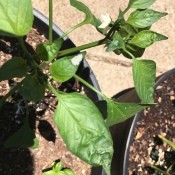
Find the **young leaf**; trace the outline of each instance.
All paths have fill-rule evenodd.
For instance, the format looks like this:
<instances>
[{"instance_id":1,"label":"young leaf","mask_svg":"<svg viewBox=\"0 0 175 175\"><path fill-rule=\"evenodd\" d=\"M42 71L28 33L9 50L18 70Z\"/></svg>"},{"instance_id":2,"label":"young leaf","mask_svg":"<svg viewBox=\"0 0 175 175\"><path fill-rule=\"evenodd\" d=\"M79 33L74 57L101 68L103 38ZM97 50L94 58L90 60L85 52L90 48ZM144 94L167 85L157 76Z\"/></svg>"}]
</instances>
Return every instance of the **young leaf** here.
<instances>
[{"instance_id":1,"label":"young leaf","mask_svg":"<svg viewBox=\"0 0 175 175\"><path fill-rule=\"evenodd\" d=\"M140 60L134 59L133 62L133 77L136 90L139 96L142 101L142 103L148 103L146 104L153 103L154 103L153 95L154 89L155 80L156 76L156 64L154 61L150 60Z\"/></svg>"},{"instance_id":2,"label":"young leaf","mask_svg":"<svg viewBox=\"0 0 175 175\"><path fill-rule=\"evenodd\" d=\"M46 61L51 61L57 56L58 52L60 49L64 40L61 38L58 39L54 41L52 42L54 43L49 44L51 43L40 43L36 48L36 52L37 58L38 56L41 60Z\"/></svg>"},{"instance_id":3,"label":"young leaf","mask_svg":"<svg viewBox=\"0 0 175 175\"><path fill-rule=\"evenodd\" d=\"M137 9L146 9L147 8L155 2L155 0L130 0L129 3L128 7L131 7Z\"/></svg>"},{"instance_id":4,"label":"young leaf","mask_svg":"<svg viewBox=\"0 0 175 175\"><path fill-rule=\"evenodd\" d=\"M81 11L86 14L84 21L83 20L82 25L85 24L91 24L95 26L96 28L98 23L99 23L97 19L95 17L91 12L89 8L84 4L81 2L77 0L70 0L70 4L74 7L78 9L80 11Z\"/></svg>"},{"instance_id":5,"label":"young leaf","mask_svg":"<svg viewBox=\"0 0 175 175\"><path fill-rule=\"evenodd\" d=\"M131 39L130 43L137 46L141 48L145 48L151 45L157 41L159 41L168 39L167 37L158 33L148 30L144 30L142 31L137 34Z\"/></svg>"},{"instance_id":6,"label":"young leaf","mask_svg":"<svg viewBox=\"0 0 175 175\"><path fill-rule=\"evenodd\" d=\"M32 4L31 0L1 0L0 3L0 35L15 36L23 36L27 34L32 26L34 17L33 16L33 11Z\"/></svg>"},{"instance_id":7,"label":"young leaf","mask_svg":"<svg viewBox=\"0 0 175 175\"><path fill-rule=\"evenodd\" d=\"M20 129L10 137L9 137L5 143L5 147L9 148L12 147L18 147L29 148L27 147L37 148L39 143L35 135L35 132L30 128L27 117L24 121L24 123Z\"/></svg>"},{"instance_id":8,"label":"young leaf","mask_svg":"<svg viewBox=\"0 0 175 175\"><path fill-rule=\"evenodd\" d=\"M125 43L124 43L123 39L119 33L120 32L116 32L113 37L109 44L107 44L107 48L106 51L108 52L113 51L124 48L125 47Z\"/></svg>"},{"instance_id":9,"label":"young leaf","mask_svg":"<svg viewBox=\"0 0 175 175\"><path fill-rule=\"evenodd\" d=\"M115 124L120 123L135 115L135 114L139 112L148 106L139 104L131 103L125 103L117 102L110 100L108 100L107 103L107 114L108 114L106 122L108 126L114 125Z\"/></svg>"},{"instance_id":10,"label":"young leaf","mask_svg":"<svg viewBox=\"0 0 175 175\"><path fill-rule=\"evenodd\" d=\"M65 57L60 59L56 61L51 65L50 70L51 75L55 81L59 82L61 82L59 83L64 82L68 80L73 77L73 76L76 72L78 68L78 67L85 55L85 52L79 54L78 55Z\"/></svg>"},{"instance_id":11,"label":"young leaf","mask_svg":"<svg viewBox=\"0 0 175 175\"><path fill-rule=\"evenodd\" d=\"M87 97L81 94L77 93L70 93L68 94L58 94L59 101L54 117L55 122L64 141L71 152L86 162L92 165L97 166L102 165L108 175L110 174L110 166L112 158L113 152L113 146L111 136L108 128L107 128L100 112L92 101Z\"/></svg>"},{"instance_id":12,"label":"young leaf","mask_svg":"<svg viewBox=\"0 0 175 175\"><path fill-rule=\"evenodd\" d=\"M140 28L145 28L151 26L151 25L162 17L167 15L167 13L163 13L156 11L155 11L151 9L147 9L145 10L137 10L132 13L131 14L128 19L127 22L128 23L135 27Z\"/></svg>"},{"instance_id":13,"label":"young leaf","mask_svg":"<svg viewBox=\"0 0 175 175\"><path fill-rule=\"evenodd\" d=\"M17 57L15 57L11 59L4 63L0 68L0 81L4 80L8 80L14 78L14 77L18 77L20 78L24 76L27 72L27 66L26 62L23 58Z\"/></svg>"},{"instance_id":14,"label":"young leaf","mask_svg":"<svg viewBox=\"0 0 175 175\"><path fill-rule=\"evenodd\" d=\"M28 76L27 76L23 82L23 83L19 90L20 94L22 95L25 100L28 100L36 102L40 100L44 97L45 89L45 85L40 83L38 79L36 77Z\"/></svg>"}]
</instances>

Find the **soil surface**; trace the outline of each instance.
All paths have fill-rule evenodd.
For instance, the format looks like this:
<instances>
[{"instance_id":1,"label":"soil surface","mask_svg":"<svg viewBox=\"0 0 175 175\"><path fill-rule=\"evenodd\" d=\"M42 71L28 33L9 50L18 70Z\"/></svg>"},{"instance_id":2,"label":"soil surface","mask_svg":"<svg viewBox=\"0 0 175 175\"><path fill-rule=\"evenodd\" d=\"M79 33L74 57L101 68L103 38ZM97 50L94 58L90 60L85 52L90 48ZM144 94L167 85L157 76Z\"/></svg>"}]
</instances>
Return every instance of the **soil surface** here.
<instances>
[{"instance_id":1,"label":"soil surface","mask_svg":"<svg viewBox=\"0 0 175 175\"><path fill-rule=\"evenodd\" d=\"M17 91L6 102L0 112L0 175L41 175L43 170L49 168L54 161L59 160L63 163L65 167L71 168L77 175L86 175L90 174L91 170L90 166L83 162L79 159L70 153L66 147L55 126L53 119L53 115L55 107L57 103L56 99L50 92L46 92L45 99L38 103L29 103L23 100ZM17 148L10 148L8 149L3 146L8 137L18 130L22 125L25 114L24 109L24 105L27 105L29 112L29 117L31 128L34 130L39 141L39 146L37 149ZM15 56L22 56L21 48L19 47L18 43L15 39L9 38L0 38L0 66L7 60ZM26 43L28 48L32 51L35 49L36 45L42 41L46 41L45 37L39 33L36 29L32 29L26 39ZM0 95L1 97L7 93L20 79L12 79L14 80L0 82ZM58 85L62 90L67 91L82 91L81 87L75 80L71 80L66 84Z\"/></svg>"},{"instance_id":2,"label":"soil surface","mask_svg":"<svg viewBox=\"0 0 175 175\"><path fill-rule=\"evenodd\" d=\"M153 165L165 171L171 175L175 175L175 151L168 144L164 143L159 139L158 135L164 136L175 143L175 74L173 74L156 88L154 95L155 101L157 104L153 106L149 109L142 112L137 122L132 143L130 147L128 175L133 175L163 175L155 171L151 166Z\"/></svg>"}]
</instances>

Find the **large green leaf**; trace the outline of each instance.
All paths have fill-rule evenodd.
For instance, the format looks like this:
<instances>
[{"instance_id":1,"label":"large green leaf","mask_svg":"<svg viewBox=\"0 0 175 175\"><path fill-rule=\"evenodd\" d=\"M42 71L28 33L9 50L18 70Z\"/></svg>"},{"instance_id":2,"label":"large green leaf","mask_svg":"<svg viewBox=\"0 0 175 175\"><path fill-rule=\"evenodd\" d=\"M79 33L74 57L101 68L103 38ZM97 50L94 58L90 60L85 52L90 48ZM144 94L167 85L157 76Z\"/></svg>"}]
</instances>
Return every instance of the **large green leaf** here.
<instances>
[{"instance_id":1,"label":"large green leaf","mask_svg":"<svg viewBox=\"0 0 175 175\"><path fill-rule=\"evenodd\" d=\"M108 175L110 174L110 166L112 158L113 152L113 146L111 136L109 130L105 124L104 120L100 112L92 101L87 97L81 94L77 93L71 93L69 94L58 94L59 102L55 114L54 118L60 133L63 139L70 151L83 160L88 163L92 165L97 166L102 165L106 171Z\"/></svg>"},{"instance_id":2,"label":"large green leaf","mask_svg":"<svg viewBox=\"0 0 175 175\"><path fill-rule=\"evenodd\" d=\"M84 13L85 13L85 18L83 22L81 23L84 24L91 24L97 27L98 23L99 25L99 20L97 20L90 10L86 5L81 2L77 0L70 0L70 4L74 7L78 9L80 11Z\"/></svg>"},{"instance_id":3,"label":"large green leaf","mask_svg":"<svg viewBox=\"0 0 175 175\"><path fill-rule=\"evenodd\" d=\"M144 30L142 31L137 34L131 39L130 43L137 46L141 48L145 48L151 45L157 41L159 41L169 39L165 36L160 34L153 31L148 30Z\"/></svg>"},{"instance_id":4,"label":"large green leaf","mask_svg":"<svg viewBox=\"0 0 175 175\"><path fill-rule=\"evenodd\" d=\"M70 56L64 57L56 61L51 65L50 70L51 75L55 81L59 82L61 82L59 83L64 82L68 80L73 77L77 70L79 65L84 57L85 53L85 52L79 54L74 56Z\"/></svg>"},{"instance_id":5,"label":"large green leaf","mask_svg":"<svg viewBox=\"0 0 175 175\"><path fill-rule=\"evenodd\" d=\"M29 148L27 147L37 148L39 143L35 135L35 132L30 128L27 118L24 121L24 123L20 129L10 137L9 137L5 143L5 147L9 148L12 147L18 147Z\"/></svg>"},{"instance_id":6,"label":"large green leaf","mask_svg":"<svg viewBox=\"0 0 175 175\"><path fill-rule=\"evenodd\" d=\"M137 10L132 13L131 14L128 19L127 22L128 23L135 27L140 28L145 28L152 25L152 24L158 20L162 17L167 15L167 13L160 13L162 12L155 11L151 9L148 9L144 10Z\"/></svg>"},{"instance_id":7,"label":"large green leaf","mask_svg":"<svg viewBox=\"0 0 175 175\"><path fill-rule=\"evenodd\" d=\"M129 3L129 5L128 6L133 8L140 9L146 9L147 8L155 2L157 0L130 0Z\"/></svg>"},{"instance_id":8,"label":"large green leaf","mask_svg":"<svg viewBox=\"0 0 175 175\"><path fill-rule=\"evenodd\" d=\"M156 74L156 64L154 61L150 60L140 60L134 59L133 62L133 77L136 90L139 96L142 101L142 103L152 103L154 102L153 95L155 82Z\"/></svg>"},{"instance_id":9,"label":"large green leaf","mask_svg":"<svg viewBox=\"0 0 175 175\"><path fill-rule=\"evenodd\" d=\"M57 56L58 52L60 49L64 40L61 38L59 39L58 39L54 41L52 42L54 43L49 44L51 43L40 43L36 48L36 54L41 60L46 61L51 61Z\"/></svg>"},{"instance_id":10,"label":"large green leaf","mask_svg":"<svg viewBox=\"0 0 175 175\"><path fill-rule=\"evenodd\" d=\"M108 100L107 103L107 118L106 122L108 126L114 125L115 124L120 123L135 115L137 113L141 111L142 110L148 106L139 104L131 103L125 103L117 102L110 100Z\"/></svg>"},{"instance_id":11,"label":"large green leaf","mask_svg":"<svg viewBox=\"0 0 175 175\"><path fill-rule=\"evenodd\" d=\"M4 80L8 80L13 78L15 77L19 77L19 78L24 76L27 72L27 65L25 60L19 57L15 57L11 59L4 63L0 68L0 81Z\"/></svg>"},{"instance_id":12,"label":"large green leaf","mask_svg":"<svg viewBox=\"0 0 175 175\"><path fill-rule=\"evenodd\" d=\"M33 18L33 13L32 4L31 0L1 0L0 3L0 35L20 36L23 36L27 34L32 26L34 17Z\"/></svg>"},{"instance_id":13,"label":"large green leaf","mask_svg":"<svg viewBox=\"0 0 175 175\"><path fill-rule=\"evenodd\" d=\"M40 83L40 82L36 77L28 76L23 80L23 83L19 90L20 94L22 95L25 100L28 100L36 102L44 98L45 89L45 85Z\"/></svg>"}]
</instances>

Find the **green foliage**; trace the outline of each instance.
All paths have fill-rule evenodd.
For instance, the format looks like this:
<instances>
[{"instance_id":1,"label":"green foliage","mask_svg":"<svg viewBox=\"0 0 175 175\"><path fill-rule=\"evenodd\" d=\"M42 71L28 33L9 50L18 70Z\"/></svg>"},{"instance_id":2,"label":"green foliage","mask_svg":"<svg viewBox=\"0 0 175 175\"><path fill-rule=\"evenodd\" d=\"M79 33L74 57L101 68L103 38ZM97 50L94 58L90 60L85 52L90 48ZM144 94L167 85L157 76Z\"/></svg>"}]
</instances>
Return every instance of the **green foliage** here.
<instances>
[{"instance_id":1,"label":"green foliage","mask_svg":"<svg viewBox=\"0 0 175 175\"><path fill-rule=\"evenodd\" d=\"M147 8L155 2L157 0L130 0L129 3L128 7L139 9L146 9Z\"/></svg>"},{"instance_id":2,"label":"green foliage","mask_svg":"<svg viewBox=\"0 0 175 175\"><path fill-rule=\"evenodd\" d=\"M140 98L144 104L149 104L154 103L153 95L154 89L155 80L156 72L156 64L154 61L150 60L140 60L134 59L133 62L133 78L136 90Z\"/></svg>"},{"instance_id":3,"label":"green foliage","mask_svg":"<svg viewBox=\"0 0 175 175\"><path fill-rule=\"evenodd\" d=\"M132 25L134 27L141 28L145 28L150 26L162 17L166 16L167 14L168 13L163 13L155 11L151 9L147 9L145 10L137 10L132 13L131 14L128 19L127 22L128 23Z\"/></svg>"},{"instance_id":4,"label":"green foliage","mask_svg":"<svg viewBox=\"0 0 175 175\"><path fill-rule=\"evenodd\" d=\"M132 103L121 103L110 100L108 100L107 103L107 118L106 122L108 126L114 125L115 124L120 123L126 120L142 110L147 106L145 105L138 104Z\"/></svg>"},{"instance_id":5,"label":"green foliage","mask_svg":"<svg viewBox=\"0 0 175 175\"><path fill-rule=\"evenodd\" d=\"M40 58L41 60L46 61L52 61L57 55L61 47L64 40L62 38L58 38L60 39L57 39L51 43L40 43L36 48L36 56Z\"/></svg>"},{"instance_id":6,"label":"green foliage","mask_svg":"<svg viewBox=\"0 0 175 175\"><path fill-rule=\"evenodd\" d=\"M158 33L154 32L150 30L144 30L140 32L135 35L130 42L132 44L141 48L145 48L148 47L157 41L159 41L168 39L167 37Z\"/></svg>"},{"instance_id":7,"label":"green foliage","mask_svg":"<svg viewBox=\"0 0 175 175\"><path fill-rule=\"evenodd\" d=\"M171 146L174 151L175 149L175 143L171 141L160 135L159 134L159 138L160 138L166 143Z\"/></svg>"},{"instance_id":8,"label":"green foliage","mask_svg":"<svg viewBox=\"0 0 175 175\"><path fill-rule=\"evenodd\" d=\"M82 25L87 24L91 24L95 26L96 26L100 23L99 22L96 17L95 17L87 6L81 2L77 0L70 0L70 4L74 7L77 8L77 9L85 14L85 20L84 18L83 22L81 22Z\"/></svg>"},{"instance_id":9,"label":"green foliage","mask_svg":"<svg viewBox=\"0 0 175 175\"><path fill-rule=\"evenodd\" d=\"M0 35L15 36L23 36L27 34L31 28L33 23L33 11L32 4L31 0L1 0L0 3Z\"/></svg>"},{"instance_id":10,"label":"green foliage","mask_svg":"<svg viewBox=\"0 0 175 175\"><path fill-rule=\"evenodd\" d=\"M31 129L27 118L26 119L25 117L24 122L21 128L15 133L7 139L5 143L5 147L9 148L14 147L21 147L26 148L30 147L33 148L37 148L39 144L38 139L36 138L34 130Z\"/></svg>"},{"instance_id":11,"label":"green foliage","mask_svg":"<svg viewBox=\"0 0 175 175\"><path fill-rule=\"evenodd\" d=\"M85 96L78 93L71 93L69 94L57 94L59 101L55 114L54 118L60 133L64 141L69 149L77 156L88 163L95 166L102 165L108 174L110 174L110 165L112 158L113 152L112 141L109 130L107 128L100 112L95 105L90 99Z\"/></svg>"},{"instance_id":12,"label":"green foliage","mask_svg":"<svg viewBox=\"0 0 175 175\"><path fill-rule=\"evenodd\" d=\"M64 82L68 80L73 77L77 70L79 65L83 59L85 54L86 53L82 53L72 56L64 57L56 61L51 65L50 70L51 75L55 81L60 82Z\"/></svg>"},{"instance_id":13,"label":"green foliage","mask_svg":"<svg viewBox=\"0 0 175 175\"><path fill-rule=\"evenodd\" d=\"M0 0L0 35L4 36L12 36L17 38L22 50L23 58L19 57L11 59L2 65L0 69L0 81L5 80L9 80L16 77L20 78L25 77L12 90L0 99L0 107L17 89L22 96L24 100L36 102L43 99L46 89L52 91L55 95L58 101L58 105L54 114L55 123L65 143L71 152L86 162L94 166L102 166L108 175L110 175L110 169L113 153L113 145L111 135L108 127L115 124L122 122L148 106L154 103L153 96L154 87L156 72L156 65L154 61L150 60L137 59L142 56L146 48L156 42L167 39L164 35L155 32L149 29L155 22L166 15L166 13L159 12L148 8L156 1L154 0L130 0L127 8L123 11L119 10L119 16L114 22L109 15L106 15L104 23L97 19L86 5L77 0L70 0L70 4L77 9L85 14L84 20L70 29L52 43L52 0L49 0L50 17L49 24L49 43L39 43L33 55L26 47L23 40L23 36L27 35L33 23L32 5L31 0L10 0L6 1ZM81 62L85 57L85 50L89 48L101 45L104 44L107 52L113 51L117 54L122 54L126 57L132 59L133 63L133 78L136 90L141 100L141 104L129 103L121 103L110 99L76 74ZM91 24L104 36L101 40L64 50L60 50L64 41L63 38L76 29L85 24ZM82 84L100 95L104 99L105 109L100 104L100 111L97 107L87 96L79 93L67 93L59 91L52 85L54 81L62 83L73 77L82 83ZM7 140L5 145L8 147L14 146L31 147L37 147L38 143L34 132L30 127L28 123L28 119L25 119L23 126ZM43 175L75 175L70 169L63 169L61 163L55 163L51 170L44 172ZM125 14L131 8L135 9L126 20Z\"/></svg>"},{"instance_id":14,"label":"green foliage","mask_svg":"<svg viewBox=\"0 0 175 175\"><path fill-rule=\"evenodd\" d=\"M38 77L28 76L23 80L23 83L19 90L20 94L22 95L25 100L28 100L36 102L44 98L45 89L45 85L40 83L40 81L36 78Z\"/></svg>"},{"instance_id":15,"label":"green foliage","mask_svg":"<svg viewBox=\"0 0 175 175\"><path fill-rule=\"evenodd\" d=\"M52 168L43 172L42 175L75 175L75 174L72 170L67 168L65 169L63 169L63 165L62 162L55 162L52 167Z\"/></svg>"},{"instance_id":16,"label":"green foliage","mask_svg":"<svg viewBox=\"0 0 175 175\"><path fill-rule=\"evenodd\" d=\"M26 62L23 58L17 57L15 57L11 59L4 63L0 68L0 81L5 80L9 80L13 78L18 77L20 78L26 75L27 71L27 66Z\"/></svg>"}]
</instances>

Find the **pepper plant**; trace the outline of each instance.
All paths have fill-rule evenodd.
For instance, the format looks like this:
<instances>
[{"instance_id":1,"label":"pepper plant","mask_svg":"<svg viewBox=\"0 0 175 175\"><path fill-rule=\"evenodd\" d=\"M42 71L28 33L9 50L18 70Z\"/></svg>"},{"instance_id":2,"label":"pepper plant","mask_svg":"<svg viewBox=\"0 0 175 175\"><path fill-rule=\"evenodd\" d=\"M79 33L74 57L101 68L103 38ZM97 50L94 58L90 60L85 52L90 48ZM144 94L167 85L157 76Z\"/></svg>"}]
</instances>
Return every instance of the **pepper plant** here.
<instances>
[{"instance_id":1,"label":"pepper plant","mask_svg":"<svg viewBox=\"0 0 175 175\"><path fill-rule=\"evenodd\" d=\"M146 107L154 103L153 97L156 69L156 63L152 60L144 59L140 59L145 49L157 41L166 40L166 36L150 30L151 25L167 14L153 10L150 7L156 0L130 0L125 10L119 10L119 14L117 18L113 20L108 15L103 17L106 21L102 22L95 17L87 6L78 0L69 0L71 5L86 15L84 20L70 29L61 36L55 40L52 39L52 28L53 22L52 18L53 14L52 8L53 4L52 0L49 0L49 37L48 42L38 44L34 54L25 47L24 38L28 33L32 26L34 18L31 0L0 0L0 35L13 37L17 39L23 52L23 57L14 57L3 64L0 68L0 81L12 79L17 77L22 79L7 94L0 99L0 106L2 107L4 103L14 92L18 91L26 102L30 101L37 102L43 99L46 90L51 91L59 101L53 117L56 125L66 145L72 153L93 166L102 166L108 175L110 174L110 167L113 154L113 145L111 135L109 129L110 126L124 121ZM103 45L107 52L114 52L117 54L123 54L126 58L132 60L133 79L137 93L141 100L140 104L132 103L123 103L115 101L102 93L76 74L78 68L81 62L85 59L86 49L101 45ZM95 29L103 35L102 39L88 44L64 50L60 50L66 36L78 28L87 24L91 24ZM101 96L106 105L107 113L105 117L102 115L101 111L87 96L80 93L66 93L61 91L54 86L53 81L61 83L65 82L71 78L74 78ZM6 147L18 146L25 147L38 147L38 142L35 133L29 126L28 119L27 104L26 107L26 117L22 127L4 143ZM48 75L44 72L46 65L50 67ZM126 19L126 12L131 11L129 17Z\"/></svg>"}]
</instances>

